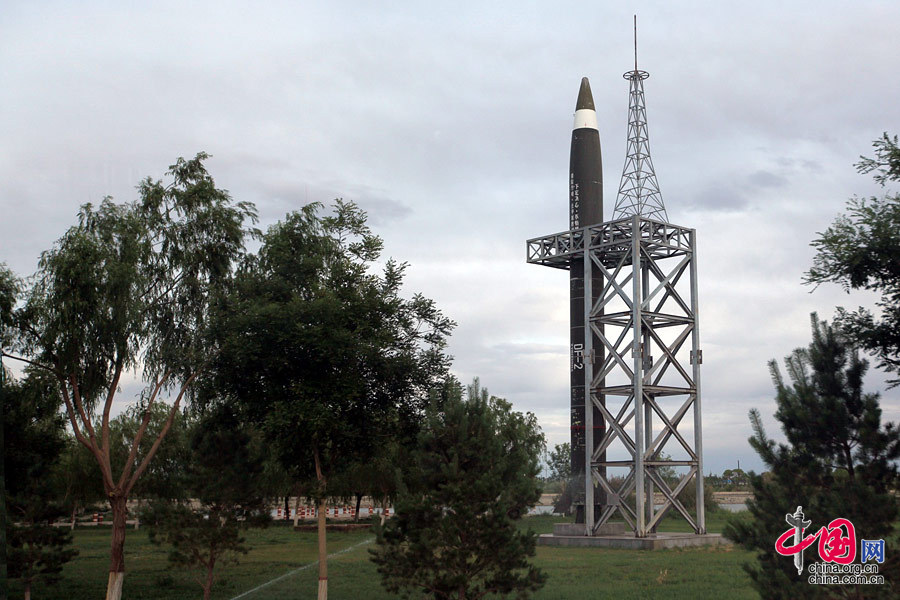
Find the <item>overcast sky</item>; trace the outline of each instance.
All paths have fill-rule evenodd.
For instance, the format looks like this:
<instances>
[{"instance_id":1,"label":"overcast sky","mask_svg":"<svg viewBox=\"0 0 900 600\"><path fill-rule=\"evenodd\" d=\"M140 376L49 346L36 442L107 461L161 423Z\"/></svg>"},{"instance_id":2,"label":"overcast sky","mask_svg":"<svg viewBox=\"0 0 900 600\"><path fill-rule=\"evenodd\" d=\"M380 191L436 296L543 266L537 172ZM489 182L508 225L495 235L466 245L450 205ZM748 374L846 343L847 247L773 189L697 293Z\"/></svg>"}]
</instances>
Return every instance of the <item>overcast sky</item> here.
<instances>
[{"instance_id":1,"label":"overcast sky","mask_svg":"<svg viewBox=\"0 0 900 600\"><path fill-rule=\"evenodd\" d=\"M883 131L900 132L900 3L894 2L553 2L394 2L387 11L370 2L7 2L0 14L0 259L22 276L34 271L38 258L74 221L79 205L109 196L131 201L141 177L160 177L177 157L208 151L210 173L237 199L255 202L265 227L308 202L350 198L366 209L390 256L410 262L406 290L423 292L459 323L451 343L455 372L464 382L477 374L492 392L537 415L551 445L568 439L568 286L566 273L525 264L525 239L566 229L568 160L572 116L581 76L590 77L602 140L607 220L613 205L624 159L628 86L621 74L633 65L632 14L638 13L640 66L652 75L645 83L652 154L670 221L697 229L702 333L705 472L762 466L748 445L748 409L758 406L775 434L773 390L766 362L809 342L809 312L830 318L836 305L871 304L870 297L825 286L812 293L800 280L811 261L810 241L842 210L848 197L884 193L852 166ZM883 395L884 417L900 421L900 392ZM883 389L883 377L873 372L871 389Z\"/></svg>"}]
</instances>

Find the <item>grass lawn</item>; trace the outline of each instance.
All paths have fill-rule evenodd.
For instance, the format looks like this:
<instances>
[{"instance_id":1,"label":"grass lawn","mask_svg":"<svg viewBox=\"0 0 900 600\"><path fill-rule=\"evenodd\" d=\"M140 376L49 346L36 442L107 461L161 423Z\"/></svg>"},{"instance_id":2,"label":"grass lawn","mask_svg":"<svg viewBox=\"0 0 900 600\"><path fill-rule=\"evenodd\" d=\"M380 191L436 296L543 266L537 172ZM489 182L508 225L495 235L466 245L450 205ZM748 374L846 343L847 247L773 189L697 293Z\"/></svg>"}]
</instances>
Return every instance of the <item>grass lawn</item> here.
<instances>
[{"instance_id":1,"label":"grass lawn","mask_svg":"<svg viewBox=\"0 0 900 600\"><path fill-rule=\"evenodd\" d=\"M645 551L539 547L535 561L550 576L547 585L535 596L539 599L634 598L756 598L741 564L752 559L751 553L730 546L679 550ZM317 577L315 533L297 533L281 525L247 533L247 540L252 549L238 564L224 568L213 590L213 598L228 600L282 576L287 576L252 593L242 596L242 600L315 598ZM129 530L126 539L126 560L125 599L185 599L202 597L201 588L193 579L193 573L168 568L165 548L150 545L145 532ZM33 599L95 600L104 597L107 573L110 529L105 527L76 529L75 545L81 553L64 569L62 581L54 587L36 586L33 590ZM368 557L372 533L329 533L329 553L347 551L329 560L329 592L332 599L371 600L394 598L381 588L379 577ZM558 517L541 516L524 519L522 524L541 533L550 532ZM708 516L708 530L721 531L727 514L722 511ZM669 519L661 530L686 531L686 522ZM10 581L10 598L22 598L21 583Z\"/></svg>"}]
</instances>

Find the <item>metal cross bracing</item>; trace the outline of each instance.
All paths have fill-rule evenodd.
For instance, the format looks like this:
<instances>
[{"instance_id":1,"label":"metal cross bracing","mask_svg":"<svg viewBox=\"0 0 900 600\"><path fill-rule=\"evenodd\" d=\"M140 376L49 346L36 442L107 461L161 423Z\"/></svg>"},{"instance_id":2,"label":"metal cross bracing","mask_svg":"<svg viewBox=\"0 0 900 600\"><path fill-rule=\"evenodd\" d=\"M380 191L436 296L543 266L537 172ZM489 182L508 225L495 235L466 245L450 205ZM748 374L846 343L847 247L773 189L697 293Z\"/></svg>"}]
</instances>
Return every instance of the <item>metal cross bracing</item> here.
<instances>
[{"instance_id":1,"label":"metal cross bracing","mask_svg":"<svg viewBox=\"0 0 900 600\"><path fill-rule=\"evenodd\" d=\"M662 221L668 220L652 160L650 155L649 140L643 82L649 75L646 71L638 70L635 60L635 69L626 73L622 76L630 82L629 105L626 157L615 206L613 212L613 220L634 215L639 215Z\"/></svg>"},{"instance_id":2,"label":"metal cross bracing","mask_svg":"<svg viewBox=\"0 0 900 600\"><path fill-rule=\"evenodd\" d=\"M585 305L585 352L586 422L586 465L585 482L585 505L593 505L594 485L600 486L603 506L596 520L592 511L586 511L586 535L594 535L602 525L618 514L640 538L652 534L662 518L671 510L679 512L697 533L706 533L703 494L699 342L695 230L635 215L631 217L527 241L527 262L569 270L573 263L585 270L585 298L597 297ZM604 421L600 441L594 445L591 403L598 408ZM687 486L694 486L696 501L693 516L678 497ZM682 472L677 483L662 476L669 467ZM600 280L602 291L594 295L589 287ZM654 503L655 492L663 497L659 506Z\"/></svg>"}]
</instances>

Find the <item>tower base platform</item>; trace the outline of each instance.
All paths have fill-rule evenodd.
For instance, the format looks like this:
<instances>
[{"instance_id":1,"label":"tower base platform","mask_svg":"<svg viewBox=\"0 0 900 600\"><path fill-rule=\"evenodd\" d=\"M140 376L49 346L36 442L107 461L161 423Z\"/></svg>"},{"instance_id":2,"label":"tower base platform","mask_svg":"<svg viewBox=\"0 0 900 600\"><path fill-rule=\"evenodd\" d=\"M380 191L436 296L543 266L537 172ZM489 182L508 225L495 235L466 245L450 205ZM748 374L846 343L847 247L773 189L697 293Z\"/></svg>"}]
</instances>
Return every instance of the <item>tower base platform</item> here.
<instances>
[{"instance_id":1,"label":"tower base platform","mask_svg":"<svg viewBox=\"0 0 900 600\"><path fill-rule=\"evenodd\" d=\"M623 524L621 533L602 532L594 536L574 535L568 531L564 533L543 534L538 537L537 545L542 546L573 547L589 547L636 550L650 550L722 545L732 543L718 533L697 534L693 533L656 533L644 538L637 538L631 533L625 533Z\"/></svg>"}]
</instances>

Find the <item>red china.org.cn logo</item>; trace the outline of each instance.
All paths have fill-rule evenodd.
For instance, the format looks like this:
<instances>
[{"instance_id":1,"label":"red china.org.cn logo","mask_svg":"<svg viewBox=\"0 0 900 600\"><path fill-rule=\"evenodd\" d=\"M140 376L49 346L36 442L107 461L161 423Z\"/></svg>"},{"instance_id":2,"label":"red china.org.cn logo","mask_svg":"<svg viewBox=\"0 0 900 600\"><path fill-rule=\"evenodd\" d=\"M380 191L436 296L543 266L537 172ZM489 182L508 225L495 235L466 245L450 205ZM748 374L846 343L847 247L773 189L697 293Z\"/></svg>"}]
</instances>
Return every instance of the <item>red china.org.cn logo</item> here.
<instances>
[{"instance_id":1,"label":"red china.org.cn logo","mask_svg":"<svg viewBox=\"0 0 900 600\"><path fill-rule=\"evenodd\" d=\"M852 522L845 518L836 518L813 533L805 535L806 530L812 524L812 520L805 520L801 505L793 514L787 514L785 520L791 527L778 537L775 543L775 549L781 556L792 557L799 576L804 571L804 551L816 542L820 562L808 564L808 583L813 584L843 585L850 584L884 584L884 577L878 573L878 565L885 561L884 540L860 540L860 563L855 563L857 556L857 537L855 528Z\"/></svg>"}]
</instances>

